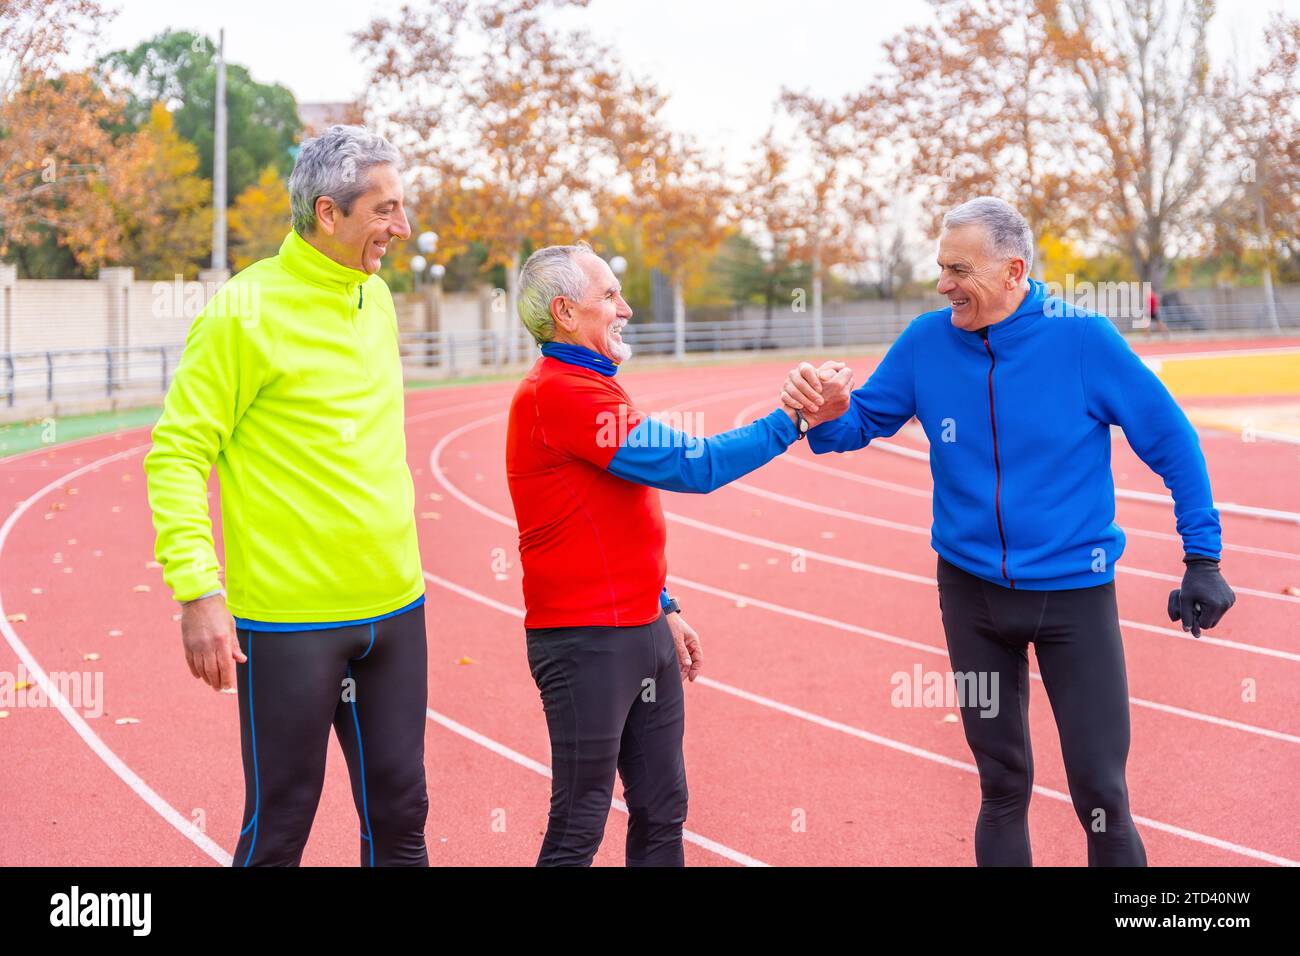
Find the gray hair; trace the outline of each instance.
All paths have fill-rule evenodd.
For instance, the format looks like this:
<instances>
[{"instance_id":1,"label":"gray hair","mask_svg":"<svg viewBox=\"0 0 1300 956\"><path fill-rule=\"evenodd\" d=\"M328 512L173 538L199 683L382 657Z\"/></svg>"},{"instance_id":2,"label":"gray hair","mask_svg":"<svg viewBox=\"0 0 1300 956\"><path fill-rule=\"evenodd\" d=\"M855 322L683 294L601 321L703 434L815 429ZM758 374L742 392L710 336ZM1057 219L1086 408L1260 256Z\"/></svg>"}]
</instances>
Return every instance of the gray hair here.
<instances>
[{"instance_id":1,"label":"gray hair","mask_svg":"<svg viewBox=\"0 0 1300 956\"><path fill-rule=\"evenodd\" d=\"M578 254L595 255L590 246L584 245L561 245L544 247L533 252L525 263L520 273L520 289L517 306L520 319L536 341L541 344L551 341L555 333L554 321L550 313L550 305L555 297L562 296L576 300L581 299L586 291L587 277L577 262Z\"/></svg>"},{"instance_id":2,"label":"gray hair","mask_svg":"<svg viewBox=\"0 0 1300 956\"><path fill-rule=\"evenodd\" d=\"M400 166L400 154L387 140L359 126L333 125L322 135L304 140L288 182L291 202L292 226L302 236L314 230L316 223L315 203L322 196L329 196L345 215L350 215L353 204L368 188L368 177L361 175L372 166L388 164Z\"/></svg>"},{"instance_id":3,"label":"gray hair","mask_svg":"<svg viewBox=\"0 0 1300 956\"><path fill-rule=\"evenodd\" d=\"M1022 258L1026 264L1026 275L1032 270L1034 255L1034 241L1032 232L1025 218L1008 203L993 197L979 197L961 204L943 217L942 226L945 230L953 227L974 224L984 227L987 234L989 251L995 256L1009 258Z\"/></svg>"}]
</instances>

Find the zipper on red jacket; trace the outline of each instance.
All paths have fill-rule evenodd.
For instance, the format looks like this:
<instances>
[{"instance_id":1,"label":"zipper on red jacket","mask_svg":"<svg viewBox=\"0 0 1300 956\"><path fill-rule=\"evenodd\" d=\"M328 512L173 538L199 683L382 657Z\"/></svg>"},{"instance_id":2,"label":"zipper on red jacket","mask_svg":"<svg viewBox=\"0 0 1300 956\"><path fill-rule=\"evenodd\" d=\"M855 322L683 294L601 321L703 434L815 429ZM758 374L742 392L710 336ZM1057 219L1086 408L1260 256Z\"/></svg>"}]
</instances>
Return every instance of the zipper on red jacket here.
<instances>
[{"instance_id":1,"label":"zipper on red jacket","mask_svg":"<svg viewBox=\"0 0 1300 956\"><path fill-rule=\"evenodd\" d=\"M1000 508L1000 462L998 452L996 418L995 413L993 383L993 373L997 362L989 341L987 326L978 330L990 359L990 367L988 377L988 389L990 420L992 432L993 450L995 469L995 512L1002 551L1001 566L1002 576L1009 581L1011 589L1015 589L1015 582L1007 574L1007 548L1003 523Z\"/></svg>"}]
</instances>

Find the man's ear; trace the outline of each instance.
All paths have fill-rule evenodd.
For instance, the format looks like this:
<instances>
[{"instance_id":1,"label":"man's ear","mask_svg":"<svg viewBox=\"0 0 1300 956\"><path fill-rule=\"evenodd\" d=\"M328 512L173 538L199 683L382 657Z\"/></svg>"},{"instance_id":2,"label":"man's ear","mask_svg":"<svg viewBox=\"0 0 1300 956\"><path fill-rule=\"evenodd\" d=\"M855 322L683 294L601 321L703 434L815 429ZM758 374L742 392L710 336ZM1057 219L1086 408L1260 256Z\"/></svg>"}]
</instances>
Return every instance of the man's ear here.
<instances>
[{"instance_id":1,"label":"man's ear","mask_svg":"<svg viewBox=\"0 0 1300 956\"><path fill-rule=\"evenodd\" d=\"M331 198L327 196L321 196L316 199L315 210L317 224L326 235L334 235L340 210Z\"/></svg>"},{"instance_id":2,"label":"man's ear","mask_svg":"<svg viewBox=\"0 0 1300 956\"><path fill-rule=\"evenodd\" d=\"M1009 266L1009 289L1014 289L1021 285L1027 276L1027 264L1025 260L1020 258L1015 258L1010 261Z\"/></svg>"},{"instance_id":3,"label":"man's ear","mask_svg":"<svg viewBox=\"0 0 1300 956\"><path fill-rule=\"evenodd\" d=\"M562 329L567 333L573 333L577 327L577 321L569 304L568 299L563 296L556 296L550 302L550 313L556 327Z\"/></svg>"}]
</instances>

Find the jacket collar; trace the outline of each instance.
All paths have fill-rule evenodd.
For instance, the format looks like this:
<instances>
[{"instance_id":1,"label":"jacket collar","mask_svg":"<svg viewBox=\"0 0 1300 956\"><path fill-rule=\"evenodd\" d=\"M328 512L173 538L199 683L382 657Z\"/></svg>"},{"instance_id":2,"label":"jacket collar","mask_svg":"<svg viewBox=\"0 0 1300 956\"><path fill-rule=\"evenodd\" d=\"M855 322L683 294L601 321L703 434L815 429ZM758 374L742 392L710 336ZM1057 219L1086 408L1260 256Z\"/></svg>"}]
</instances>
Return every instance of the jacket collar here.
<instances>
[{"instance_id":1,"label":"jacket collar","mask_svg":"<svg viewBox=\"0 0 1300 956\"><path fill-rule=\"evenodd\" d=\"M1029 289L1021 303L1010 315L998 322L986 327L990 341L995 343L1018 334L1031 326L1035 318L1043 316L1046 293L1044 283L1028 277ZM950 326L964 338L979 346L982 336L979 330L972 332Z\"/></svg>"},{"instance_id":2,"label":"jacket collar","mask_svg":"<svg viewBox=\"0 0 1300 956\"><path fill-rule=\"evenodd\" d=\"M365 282L370 276L365 272L340 264L327 256L304 239L294 230L290 230L279 250L280 261L286 270L296 277L311 284L333 289L346 290Z\"/></svg>"}]
</instances>

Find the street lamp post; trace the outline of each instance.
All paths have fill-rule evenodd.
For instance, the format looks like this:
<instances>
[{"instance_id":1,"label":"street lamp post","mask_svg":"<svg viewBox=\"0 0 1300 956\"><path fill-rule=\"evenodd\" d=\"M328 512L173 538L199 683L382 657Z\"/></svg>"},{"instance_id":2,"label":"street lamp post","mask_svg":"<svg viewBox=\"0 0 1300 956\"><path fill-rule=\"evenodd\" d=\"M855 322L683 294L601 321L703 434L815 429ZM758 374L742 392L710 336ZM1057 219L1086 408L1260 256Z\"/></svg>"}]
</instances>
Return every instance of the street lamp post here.
<instances>
[{"instance_id":1,"label":"street lamp post","mask_svg":"<svg viewBox=\"0 0 1300 956\"><path fill-rule=\"evenodd\" d=\"M432 281L429 286L429 296L427 301L429 321L431 328L438 330L441 337L443 309L443 280L447 269L441 264L435 263L428 268L428 274Z\"/></svg>"},{"instance_id":2,"label":"street lamp post","mask_svg":"<svg viewBox=\"0 0 1300 956\"><path fill-rule=\"evenodd\" d=\"M431 366L435 364L431 346L436 332L440 343L445 339L441 332L440 274L434 283L417 281L417 292L422 291L425 319L426 347L426 365ZM419 254L412 261L412 268L417 269L415 262L419 261L418 272L421 280L432 277L435 269L446 270L441 266L436 264L430 265L426 257L432 257L438 246L438 236L435 231L427 230L420 233L415 241Z\"/></svg>"}]
</instances>

